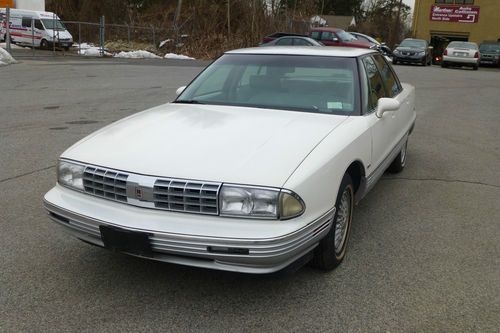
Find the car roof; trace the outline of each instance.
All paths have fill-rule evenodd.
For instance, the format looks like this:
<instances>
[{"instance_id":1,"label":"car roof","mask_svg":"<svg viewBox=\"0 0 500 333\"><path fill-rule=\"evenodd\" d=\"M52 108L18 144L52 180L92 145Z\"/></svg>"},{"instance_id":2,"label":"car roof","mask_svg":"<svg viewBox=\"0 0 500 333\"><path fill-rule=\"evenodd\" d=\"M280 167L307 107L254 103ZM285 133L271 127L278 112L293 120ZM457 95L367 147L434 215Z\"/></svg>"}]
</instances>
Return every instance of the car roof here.
<instances>
[{"instance_id":1,"label":"car roof","mask_svg":"<svg viewBox=\"0 0 500 333\"><path fill-rule=\"evenodd\" d=\"M240 49L228 51L225 54L239 54L284 55L301 55L320 56L343 57L358 57L367 54L378 53L370 49L344 47L312 46L270 46L265 48L259 47Z\"/></svg>"},{"instance_id":2,"label":"car roof","mask_svg":"<svg viewBox=\"0 0 500 333\"><path fill-rule=\"evenodd\" d=\"M343 29L332 27L314 27L316 28L311 28L311 31L331 31L335 32L338 31L343 30Z\"/></svg>"}]
</instances>

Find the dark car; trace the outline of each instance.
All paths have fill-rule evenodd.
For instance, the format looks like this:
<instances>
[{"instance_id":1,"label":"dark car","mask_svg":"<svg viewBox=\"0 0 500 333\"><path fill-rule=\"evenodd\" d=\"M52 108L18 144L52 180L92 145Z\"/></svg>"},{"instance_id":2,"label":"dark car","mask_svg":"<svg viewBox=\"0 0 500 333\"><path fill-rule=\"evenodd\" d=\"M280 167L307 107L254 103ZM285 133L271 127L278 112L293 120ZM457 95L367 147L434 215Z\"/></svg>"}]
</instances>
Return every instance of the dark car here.
<instances>
[{"instance_id":1,"label":"dark car","mask_svg":"<svg viewBox=\"0 0 500 333\"><path fill-rule=\"evenodd\" d=\"M387 56L392 57L392 52L390 48L384 43L381 43L372 37L358 32L348 32L359 40L368 42L371 46L371 48L375 49L382 53L383 55Z\"/></svg>"},{"instance_id":2,"label":"dark car","mask_svg":"<svg viewBox=\"0 0 500 333\"><path fill-rule=\"evenodd\" d=\"M424 66L432 64L432 48L426 40L418 39L407 38L402 41L396 48L393 52L393 64L402 63L415 63L420 64Z\"/></svg>"},{"instance_id":3,"label":"dark car","mask_svg":"<svg viewBox=\"0 0 500 333\"><path fill-rule=\"evenodd\" d=\"M479 45L480 60L480 65L487 65L500 66L500 42L484 42Z\"/></svg>"},{"instance_id":4,"label":"dark car","mask_svg":"<svg viewBox=\"0 0 500 333\"><path fill-rule=\"evenodd\" d=\"M359 40L355 37L349 33L341 29L336 28L324 27L319 27L317 28L312 28L309 33L309 37L310 37L322 43L326 46L341 46L350 47L365 48L369 49L371 45L368 42Z\"/></svg>"},{"instance_id":5,"label":"dark car","mask_svg":"<svg viewBox=\"0 0 500 333\"><path fill-rule=\"evenodd\" d=\"M270 35L264 37L262 43L261 41L260 45L268 43L276 39L287 36L295 36L306 37L306 35L294 33L281 32L277 32Z\"/></svg>"},{"instance_id":6,"label":"dark car","mask_svg":"<svg viewBox=\"0 0 500 333\"><path fill-rule=\"evenodd\" d=\"M308 37L294 36L285 36L287 37L282 37L261 45L259 45L263 47L270 46L324 46L323 44L313 39Z\"/></svg>"}]
</instances>

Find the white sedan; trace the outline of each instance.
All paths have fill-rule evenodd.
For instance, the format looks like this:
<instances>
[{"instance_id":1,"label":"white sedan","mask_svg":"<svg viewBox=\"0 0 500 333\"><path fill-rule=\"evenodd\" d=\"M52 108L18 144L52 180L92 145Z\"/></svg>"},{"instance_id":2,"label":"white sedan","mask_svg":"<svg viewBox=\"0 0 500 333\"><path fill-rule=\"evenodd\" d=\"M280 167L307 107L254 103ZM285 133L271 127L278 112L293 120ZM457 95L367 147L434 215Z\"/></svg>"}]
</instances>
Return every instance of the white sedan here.
<instances>
[{"instance_id":1,"label":"white sedan","mask_svg":"<svg viewBox=\"0 0 500 333\"><path fill-rule=\"evenodd\" d=\"M377 52L368 49L297 47L268 47L229 51L209 66L186 87L179 88L176 100L118 121L88 136L65 151L58 160L57 185L45 195L44 202L50 218L79 239L92 244L143 258L199 267L250 273L268 273L309 262L325 271L335 268L345 257L354 206L373 186L386 170L398 172L404 168L407 155L407 141L416 121L414 87L399 81L390 64Z\"/></svg>"},{"instance_id":2,"label":"white sedan","mask_svg":"<svg viewBox=\"0 0 500 333\"><path fill-rule=\"evenodd\" d=\"M443 54L441 65L444 68L451 66L467 66L471 67L475 70L477 70L479 66L480 56L478 47L476 43L470 42L466 42L454 41L449 43L445 50Z\"/></svg>"}]
</instances>

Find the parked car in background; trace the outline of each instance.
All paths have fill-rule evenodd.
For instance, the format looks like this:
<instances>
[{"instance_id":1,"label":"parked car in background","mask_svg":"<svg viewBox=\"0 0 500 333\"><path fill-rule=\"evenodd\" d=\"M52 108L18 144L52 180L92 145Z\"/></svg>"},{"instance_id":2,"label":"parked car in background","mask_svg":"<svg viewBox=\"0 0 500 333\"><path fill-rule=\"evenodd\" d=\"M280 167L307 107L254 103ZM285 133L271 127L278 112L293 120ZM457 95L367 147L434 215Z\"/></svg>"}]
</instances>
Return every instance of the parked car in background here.
<instances>
[{"instance_id":1,"label":"parked car in background","mask_svg":"<svg viewBox=\"0 0 500 333\"><path fill-rule=\"evenodd\" d=\"M73 45L73 37L56 14L49 12L15 9L10 9L10 36L11 42L21 45L38 47L47 49L55 43L57 47L68 49ZM0 40L6 40L6 29L7 23L6 10L0 7Z\"/></svg>"},{"instance_id":2,"label":"parked car in background","mask_svg":"<svg viewBox=\"0 0 500 333\"><path fill-rule=\"evenodd\" d=\"M477 70L479 65L479 51L478 47L476 43L470 42L453 41L449 43L445 50L443 54L441 65L444 68L450 66L467 66L471 67L475 70Z\"/></svg>"},{"instance_id":3,"label":"parked car in background","mask_svg":"<svg viewBox=\"0 0 500 333\"><path fill-rule=\"evenodd\" d=\"M334 269L345 258L355 205L376 183L386 170L400 173L407 163L407 143L416 119L414 86L400 82L392 67L380 53L368 49L313 47L258 47L227 52L210 65L187 86L178 88L176 100L115 122L80 141L64 152L57 163L57 184L45 195L44 203L51 219L79 239L92 244L143 258L205 268L252 273L268 273L308 262L324 270ZM61 241L57 235L52 242Z\"/></svg>"},{"instance_id":4,"label":"parked car in background","mask_svg":"<svg viewBox=\"0 0 500 333\"><path fill-rule=\"evenodd\" d=\"M264 47L269 46L324 46L323 44L313 39L308 37L294 36L285 36L287 37L282 37L269 42L264 44L260 44L260 46Z\"/></svg>"},{"instance_id":5,"label":"parked car in background","mask_svg":"<svg viewBox=\"0 0 500 333\"><path fill-rule=\"evenodd\" d=\"M484 42L479 45L480 60L480 65L487 65L500 66L500 42Z\"/></svg>"},{"instance_id":6,"label":"parked car in background","mask_svg":"<svg viewBox=\"0 0 500 333\"><path fill-rule=\"evenodd\" d=\"M426 40L418 39L407 38L402 41L393 51L393 64L395 65L399 63L413 63L420 64L424 66L432 64L432 48Z\"/></svg>"},{"instance_id":7,"label":"parked car in background","mask_svg":"<svg viewBox=\"0 0 500 333\"><path fill-rule=\"evenodd\" d=\"M353 35L341 29L336 28L324 27L318 27L316 28L312 28L309 33L309 37L310 37L322 43L326 46L343 46L348 47L367 48L371 47L370 43L356 39Z\"/></svg>"},{"instance_id":8,"label":"parked car in background","mask_svg":"<svg viewBox=\"0 0 500 333\"><path fill-rule=\"evenodd\" d=\"M277 32L270 35L265 36L262 41L259 45L265 44L279 38L287 36L295 36L306 37L306 35L293 33L281 32Z\"/></svg>"},{"instance_id":9,"label":"parked car in background","mask_svg":"<svg viewBox=\"0 0 500 333\"><path fill-rule=\"evenodd\" d=\"M368 42L371 46L371 48L376 49L380 52L386 56L391 57L392 57L392 52L390 48L384 43L381 43L374 38L370 36L357 32L348 32L355 37L356 37L356 39Z\"/></svg>"}]
</instances>

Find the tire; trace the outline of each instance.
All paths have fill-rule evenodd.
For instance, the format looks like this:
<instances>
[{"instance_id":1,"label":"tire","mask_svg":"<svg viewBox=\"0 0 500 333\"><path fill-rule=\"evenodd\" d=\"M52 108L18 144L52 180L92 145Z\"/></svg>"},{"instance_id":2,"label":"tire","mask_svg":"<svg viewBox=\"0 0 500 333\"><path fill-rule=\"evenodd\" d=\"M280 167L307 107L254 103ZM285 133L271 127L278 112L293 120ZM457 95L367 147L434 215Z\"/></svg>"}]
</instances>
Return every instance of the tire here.
<instances>
[{"instance_id":1,"label":"tire","mask_svg":"<svg viewBox=\"0 0 500 333\"><path fill-rule=\"evenodd\" d=\"M399 64L398 63L397 59L393 58L392 64L395 65Z\"/></svg>"},{"instance_id":2,"label":"tire","mask_svg":"<svg viewBox=\"0 0 500 333\"><path fill-rule=\"evenodd\" d=\"M398 173L402 171L406 165L407 155L407 148L408 140L407 138L404 144L399 153L393 161L387 170L391 173Z\"/></svg>"},{"instance_id":3,"label":"tire","mask_svg":"<svg viewBox=\"0 0 500 333\"><path fill-rule=\"evenodd\" d=\"M421 61L421 65L425 67L427 64L427 58L426 58Z\"/></svg>"},{"instance_id":4,"label":"tire","mask_svg":"<svg viewBox=\"0 0 500 333\"><path fill-rule=\"evenodd\" d=\"M474 65L476 66L473 66L473 70L478 70L478 65Z\"/></svg>"},{"instance_id":5,"label":"tire","mask_svg":"<svg viewBox=\"0 0 500 333\"><path fill-rule=\"evenodd\" d=\"M429 59L427 63L428 66L432 66L432 59Z\"/></svg>"},{"instance_id":6,"label":"tire","mask_svg":"<svg viewBox=\"0 0 500 333\"><path fill-rule=\"evenodd\" d=\"M40 43L40 47L41 49L45 49L45 50L49 48L49 46L47 40L43 39L42 39Z\"/></svg>"},{"instance_id":7,"label":"tire","mask_svg":"<svg viewBox=\"0 0 500 333\"><path fill-rule=\"evenodd\" d=\"M448 64L446 62L442 61L441 66L443 68L447 68L448 66Z\"/></svg>"},{"instance_id":8,"label":"tire","mask_svg":"<svg viewBox=\"0 0 500 333\"><path fill-rule=\"evenodd\" d=\"M333 219L332 225L328 233L320 242L314 252L314 256L311 265L325 271L329 271L337 267L344 259L350 233L354 203L354 192L353 183L350 175L346 173L342 179L336 200L335 206L336 210Z\"/></svg>"}]
</instances>

